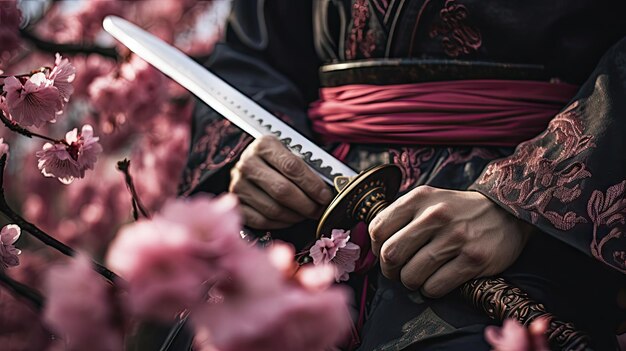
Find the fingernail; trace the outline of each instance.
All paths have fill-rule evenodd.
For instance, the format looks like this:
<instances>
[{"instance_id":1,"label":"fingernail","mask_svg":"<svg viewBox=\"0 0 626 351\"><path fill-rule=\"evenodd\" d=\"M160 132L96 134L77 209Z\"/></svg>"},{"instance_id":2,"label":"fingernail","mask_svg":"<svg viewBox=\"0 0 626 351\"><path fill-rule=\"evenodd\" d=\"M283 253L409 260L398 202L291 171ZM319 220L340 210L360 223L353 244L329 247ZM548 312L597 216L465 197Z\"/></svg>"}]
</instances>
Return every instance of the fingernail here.
<instances>
[{"instance_id":1,"label":"fingernail","mask_svg":"<svg viewBox=\"0 0 626 351\"><path fill-rule=\"evenodd\" d=\"M320 193L320 199L323 203L327 203L331 201L332 197L332 195L331 191L327 188L326 187L322 189Z\"/></svg>"}]
</instances>

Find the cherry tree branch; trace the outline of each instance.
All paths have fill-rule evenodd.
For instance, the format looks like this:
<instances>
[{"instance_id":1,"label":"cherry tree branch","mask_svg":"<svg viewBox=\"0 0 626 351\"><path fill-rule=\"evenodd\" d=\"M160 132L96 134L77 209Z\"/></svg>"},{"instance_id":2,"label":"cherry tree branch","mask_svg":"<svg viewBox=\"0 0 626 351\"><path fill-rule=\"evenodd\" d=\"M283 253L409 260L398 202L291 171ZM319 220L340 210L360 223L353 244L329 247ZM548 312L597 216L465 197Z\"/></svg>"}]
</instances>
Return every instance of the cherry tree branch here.
<instances>
[{"instance_id":1,"label":"cherry tree branch","mask_svg":"<svg viewBox=\"0 0 626 351\"><path fill-rule=\"evenodd\" d=\"M37 310L41 310L43 306L44 301L42 296L35 290L26 285L14 280L3 272L4 271L0 270L0 284L4 286L10 290L16 295L24 298L30 302L35 306Z\"/></svg>"},{"instance_id":2,"label":"cherry tree branch","mask_svg":"<svg viewBox=\"0 0 626 351\"><path fill-rule=\"evenodd\" d=\"M133 210L133 216L136 221L139 217L138 210L142 216L146 218L150 218L150 216L144 205L142 203L136 191L132 177L130 174L130 160L126 159L118 162L117 165L117 169L124 174L126 185L131 195L132 206Z\"/></svg>"},{"instance_id":3,"label":"cherry tree branch","mask_svg":"<svg viewBox=\"0 0 626 351\"><path fill-rule=\"evenodd\" d=\"M57 240L20 216L9 206L6 200L4 190L4 172L6 164L7 156L5 153L0 159L0 212L10 219L12 223L16 224L23 230L29 233L45 244L55 249L63 254L71 257L76 255L76 251L70 247ZM111 271L99 263L93 262L94 270L112 283L120 282L121 278Z\"/></svg>"},{"instance_id":4,"label":"cherry tree branch","mask_svg":"<svg viewBox=\"0 0 626 351\"><path fill-rule=\"evenodd\" d=\"M12 131L27 137L30 138L36 137L45 140L50 141L54 143L62 143L68 145L66 141L62 139L60 140L54 139L50 137L31 131L21 126L7 118L3 110L0 114L0 119L5 126Z\"/></svg>"},{"instance_id":5,"label":"cherry tree branch","mask_svg":"<svg viewBox=\"0 0 626 351\"><path fill-rule=\"evenodd\" d=\"M33 33L22 28L20 31L22 38L26 39L38 49L42 51L54 53L59 52L70 55L77 54L88 54L93 53L98 54L104 57L107 57L119 60L120 56L117 50L113 47L103 47L95 45L69 44L54 43L40 38Z\"/></svg>"}]
</instances>

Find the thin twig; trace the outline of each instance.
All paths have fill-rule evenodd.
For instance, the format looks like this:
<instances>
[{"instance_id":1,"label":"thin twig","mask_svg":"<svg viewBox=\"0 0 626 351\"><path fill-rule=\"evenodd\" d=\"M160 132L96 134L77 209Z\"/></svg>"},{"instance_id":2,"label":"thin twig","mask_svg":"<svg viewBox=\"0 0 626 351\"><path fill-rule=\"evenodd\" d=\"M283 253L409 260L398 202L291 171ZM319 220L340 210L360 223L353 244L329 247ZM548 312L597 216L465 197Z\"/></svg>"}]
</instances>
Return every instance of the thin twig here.
<instances>
[{"instance_id":1,"label":"thin twig","mask_svg":"<svg viewBox=\"0 0 626 351\"><path fill-rule=\"evenodd\" d=\"M12 131L27 137L30 138L35 137L56 143L62 143L68 146L68 144L64 139L59 140L37 133L31 131L23 127L12 121L5 116L4 111L1 111L0 115L0 119L4 125Z\"/></svg>"},{"instance_id":2,"label":"thin twig","mask_svg":"<svg viewBox=\"0 0 626 351\"><path fill-rule=\"evenodd\" d=\"M20 31L22 38L26 39L34 45L38 49L43 51L55 53L58 52L64 53L69 55L74 54L88 54L93 53L118 60L120 59L120 55L114 47L103 47L95 45L67 44L56 43L47 41L40 38L28 30L22 29Z\"/></svg>"},{"instance_id":3,"label":"thin twig","mask_svg":"<svg viewBox=\"0 0 626 351\"><path fill-rule=\"evenodd\" d=\"M14 211L8 204L6 200L3 186L4 170L6 165L7 155L5 154L0 157L0 211L15 224L19 226L22 230L26 231L45 244L68 256L75 256L76 252L75 250L59 241L43 231L33 224L27 221ZM112 283L120 282L121 278L111 271L102 265L96 262L93 262L94 270Z\"/></svg>"},{"instance_id":4,"label":"thin twig","mask_svg":"<svg viewBox=\"0 0 626 351\"><path fill-rule=\"evenodd\" d=\"M142 203L136 191L132 177L130 174L130 160L126 159L117 162L117 169L124 174L126 185L131 195L131 198L133 210L133 216L136 221L139 217L138 210L142 216L146 218L150 218L149 214Z\"/></svg>"},{"instance_id":5,"label":"thin twig","mask_svg":"<svg viewBox=\"0 0 626 351\"><path fill-rule=\"evenodd\" d=\"M4 271L0 270L0 283L6 287L10 290L15 294L26 299L32 303L37 310L41 310L43 306L44 302L43 297L35 290L26 285L14 280L3 272Z\"/></svg>"}]
</instances>

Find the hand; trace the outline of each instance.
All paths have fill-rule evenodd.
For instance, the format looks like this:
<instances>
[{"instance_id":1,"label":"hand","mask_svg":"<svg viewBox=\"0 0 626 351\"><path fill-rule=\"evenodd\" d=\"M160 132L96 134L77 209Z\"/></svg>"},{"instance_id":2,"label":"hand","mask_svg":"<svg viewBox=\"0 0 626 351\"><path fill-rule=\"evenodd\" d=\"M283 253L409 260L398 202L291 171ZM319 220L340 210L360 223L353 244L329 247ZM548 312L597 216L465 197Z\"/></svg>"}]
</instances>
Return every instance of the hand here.
<instances>
[{"instance_id":1,"label":"hand","mask_svg":"<svg viewBox=\"0 0 626 351\"><path fill-rule=\"evenodd\" d=\"M272 136L265 136L256 140L247 147L242 154L240 159L231 171L231 181L229 187L229 191L237 195L242 203L242 209L246 225L258 229L276 229L288 227L307 218L318 219L326 205L332 200L332 193L329 188L319 176L310 169L302 159L292 153L276 138Z\"/></svg>"},{"instance_id":2,"label":"hand","mask_svg":"<svg viewBox=\"0 0 626 351\"><path fill-rule=\"evenodd\" d=\"M400 280L406 287L412 290L421 289L423 294L430 297L441 297L467 281L477 277L494 275L501 272L512 264L520 254L533 227L509 214L479 192L438 189L428 186L419 186L400 198L375 217L369 226L373 253L380 257L382 273L390 279Z\"/></svg>"}]
</instances>

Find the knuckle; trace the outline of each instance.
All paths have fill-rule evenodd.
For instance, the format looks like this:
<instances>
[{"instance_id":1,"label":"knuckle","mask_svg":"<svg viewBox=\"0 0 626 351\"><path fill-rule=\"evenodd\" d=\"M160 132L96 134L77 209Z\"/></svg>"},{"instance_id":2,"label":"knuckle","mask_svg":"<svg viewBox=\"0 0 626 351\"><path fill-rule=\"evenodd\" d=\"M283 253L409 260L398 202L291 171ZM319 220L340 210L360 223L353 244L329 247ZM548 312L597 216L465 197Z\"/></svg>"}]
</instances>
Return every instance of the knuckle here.
<instances>
[{"instance_id":1,"label":"knuckle","mask_svg":"<svg viewBox=\"0 0 626 351\"><path fill-rule=\"evenodd\" d=\"M279 200L285 199L285 198L289 197L289 186L290 185L285 182L281 181L278 181L273 183L270 187L270 192L273 198Z\"/></svg>"},{"instance_id":2,"label":"knuckle","mask_svg":"<svg viewBox=\"0 0 626 351\"><path fill-rule=\"evenodd\" d=\"M452 217L451 209L449 203L442 202L437 204L432 206L432 207L426 214L426 219L435 222L449 222Z\"/></svg>"},{"instance_id":3,"label":"knuckle","mask_svg":"<svg viewBox=\"0 0 626 351\"><path fill-rule=\"evenodd\" d=\"M238 172L244 175L253 172L254 168L251 162L247 159L242 159L237 162L236 166L237 172Z\"/></svg>"},{"instance_id":4,"label":"knuckle","mask_svg":"<svg viewBox=\"0 0 626 351\"><path fill-rule=\"evenodd\" d=\"M396 267L401 264L399 254L398 256L397 251L394 247L394 245L384 245L381 249L380 256L381 262L390 267Z\"/></svg>"},{"instance_id":5,"label":"knuckle","mask_svg":"<svg viewBox=\"0 0 626 351\"><path fill-rule=\"evenodd\" d=\"M257 145L262 148L266 148L271 146L274 145L276 140L274 136L270 135L263 135L257 139L258 141Z\"/></svg>"},{"instance_id":6,"label":"knuckle","mask_svg":"<svg viewBox=\"0 0 626 351\"><path fill-rule=\"evenodd\" d=\"M282 158L281 163L281 168L286 175L293 177L300 176L303 172L303 165L299 162L302 161L292 155L288 155Z\"/></svg>"},{"instance_id":7,"label":"knuckle","mask_svg":"<svg viewBox=\"0 0 626 351\"><path fill-rule=\"evenodd\" d=\"M281 217L282 212L283 212L279 205L273 204L271 204L264 208L264 214L268 217L277 219Z\"/></svg>"},{"instance_id":8,"label":"knuckle","mask_svg":"<svg viewBox=\"0 0 626 351\"><path fill-rule=\"evenodd\" d=\"M448 238L448 242L456 244L465 242L467 238L466 232L463 230L457 229L450 232L449 233Z\"/></svg>"},{"instance_id":9,"label":"knuckle","mask_svg":"<svg viewBox=\"0 0 626 351\"><path fill-rule=\"evenodd\" d=\"M402 270L400 276L400 280L403 285L408 289L414 291L419 289L421 285L419 281L417 281L414 275L410 272L406 270Z\"/></svg>"},{"instance_id":10,"label":"knuckle","mask_svg":"<svg viewBox=\"0 0 626 351\"><path fill-rule=\"evenodd\" d=\"M430 196L433 192L435 188L432 187L427 185L421 185L412 190L411 193L414 198L417 197L419 198L426 197Z\"/></svg>"},{"instance_id":11,"label":"knuckle","mask_svg":"<svg viewBox=\"0 0 626 351\"><path fill-rule=\"evenodd\" d=\"M463 250L462 251L462 255L463 255L470 266L482 266L486 264L488 260L488 256L484 250L471 249L467 248Z\"/></svg>"},{"instance_id":12,"label":"knuckle","mask_svg":"<svg viewBox=\"0 0 626 351\"><path fill-rule=\"evenodd\" d=\"M440 255L436 252L432 250L426 250L425 253L426 257L429 262L435 263L435 264L440 262L441 260L441 255Z\"/></svg>"},{"instance_id":13,"label":"knuckle","mask_svg":"<svg viewBox=\"0 0 626 351\"><path fill-rule=\"evenodd\" d=\"M442 296L442 295L438 288L435 287L427 284L424 284L421 289L422 294L427 297L432 298L438 298Z\"/></svg>"},{"instance_id":14,"label":"knuckle","mask_svg":"<svg viewBox=\"0 0 626 351\"><path fill-rule=\"evenodd\" d=\"M380 221L376 217L370 224L368 228L369 233L371 241L379 243L378 242L382 241L383 235L380 229L379 230L380 226L378 225Z\"/></svg>"}]
</instances>

